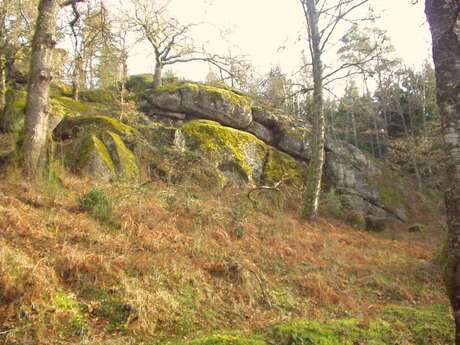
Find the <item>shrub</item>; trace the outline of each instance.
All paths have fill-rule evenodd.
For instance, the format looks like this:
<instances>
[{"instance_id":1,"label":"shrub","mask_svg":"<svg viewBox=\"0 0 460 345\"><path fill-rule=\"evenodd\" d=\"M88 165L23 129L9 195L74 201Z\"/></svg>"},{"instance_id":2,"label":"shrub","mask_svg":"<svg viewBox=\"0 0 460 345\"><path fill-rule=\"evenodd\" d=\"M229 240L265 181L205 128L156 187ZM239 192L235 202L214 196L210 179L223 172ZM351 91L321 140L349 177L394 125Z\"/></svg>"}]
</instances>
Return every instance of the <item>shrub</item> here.
<instances>
[{"instance_id":1,"label":"shrub","mask_svg":"<svg viewBox=\"0 0 460 345\"><path fill-rule=\"evenodd\" d=\"M80 200L80 205L90 216L99 221L106 222L110 220L112 216L112 212L113 202L111 198L105 194L101 189L94 188L83 196Z\"/></svg>"}]
</instances>

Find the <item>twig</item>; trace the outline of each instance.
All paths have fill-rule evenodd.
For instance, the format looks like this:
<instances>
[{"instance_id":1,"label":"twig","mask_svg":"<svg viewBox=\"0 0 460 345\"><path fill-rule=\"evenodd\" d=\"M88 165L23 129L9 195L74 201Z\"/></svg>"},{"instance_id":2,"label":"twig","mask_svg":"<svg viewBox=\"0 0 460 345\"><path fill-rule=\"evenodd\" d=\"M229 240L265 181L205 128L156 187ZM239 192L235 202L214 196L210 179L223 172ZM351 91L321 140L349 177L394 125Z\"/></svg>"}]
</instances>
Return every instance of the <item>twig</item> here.
<instances>
[{"instance_id":1,"label":"twig","mask_svg":"<svg viewBox=\"0 0 460 345\"><path fill-rule=\"evenodd\" d=\"M283 177L283 179L279 181L272 186L261 186L250 189L247 194L248 199L252 201L253 203L257 203L256 202L255 200L251 198L251 194L256 191L261 190L271 190L279 192L281 192L280 188L279 187L286 181L290 179L290 177Z\"/></svg>"}]
</instances>

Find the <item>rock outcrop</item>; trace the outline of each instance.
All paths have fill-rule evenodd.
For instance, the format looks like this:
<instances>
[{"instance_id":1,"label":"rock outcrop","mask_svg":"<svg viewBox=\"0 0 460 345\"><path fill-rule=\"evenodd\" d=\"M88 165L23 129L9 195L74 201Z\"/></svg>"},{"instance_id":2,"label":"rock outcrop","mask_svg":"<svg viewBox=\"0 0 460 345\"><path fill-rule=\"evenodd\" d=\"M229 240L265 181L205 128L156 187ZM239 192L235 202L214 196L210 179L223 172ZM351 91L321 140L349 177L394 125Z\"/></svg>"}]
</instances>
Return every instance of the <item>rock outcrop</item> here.
<instances>
[{"instance_id":1,"label":"rock outcrop","mask_svg":"<svg viewBox=\"0 0 460 345\"><path fill-rule=\"evenodd\" d=\"M176 84L168 84L153 91L150 95L146 97L149 105L147 108L149 113L153 114L157 113L177 119L183 116L187 115L191 117L214 120L224 125L240 129L246 128L251 124L252 120L251 106L248 98L226 89L221 89L205 85L193 83L180 83Z\"/></svg>"},{"instance_id":2,"label":"rock outcrop","mask_svg":"<svg viewBox=\"0 0 460 345\"><path fill-rule=\"evenodd\" d=\"M106 116L95 116L89 117L82 116L78 117L65 117L56 128L53 133L55 138L61 140L61 148L64 154L64 162L70 169L84 172L96 178L104 180L109 180L118 174L129 178L135 178L139 175L139 170L136 157L132 151L128 146L135 141L138 134L135 129L113 118Z\"/></svg>"},{"instance_id":3,"label":"rock outcrop","mask_svg":"<svg viewBox=\"0 0 460 345\"><path fill-rule=\"evenodd\" d=\"M271 147L271 153L288 155L291 160L308 163L311 156L311 127L308 123L284 114L276 110L270 110L257 106L250 107L249 99L230 90L219 89L199 84L184 83L180 84L167 85L152 92L145 97L142 107L153 119L170 118L179 128L186 121L181 130L186 137L185 146L190 149L196 148L213 153L218 167L226 171L227 175L233 174L237 169L245 182L261 182L263 160L267 155L263 147ZM326 144L326 163L325 172L329 186L338 192L344 208L360 212L371 224L387 218L405 221L406 217L403 206L387 205L376 182L383 173L372 158L368 157L359 149L348 143L328 138ZM227 128L206 122L186 122L198 118L205 118L233 128ZM176 114L172 117L168 112ZM257 138L251 137L249 132Z\"/></svg>"},{"instance_id":4,"label":"rock outcrop","mask_svg":"<svg viewBox=\"0 0 460 345\"><path fill-rule=\"evenodd\" d=\"M138 125L136 129L110 117L96 116L67 117L54 129L54 136L64 141L66 162L72 168L85 171L96 177L107 179L120 174L131 177L138 176L136 147L146 144L157 148L172 148L183 153L190 152L204 158L217 173L222 184L230 182L240 185L274 184L282 180L301 189L306 181L308 163L311 156L312 133L310 124L280 112L252 105L249 98L233 91L195 83L177 83L164 86L143 95L140 105L151 121L145 125ZM376 161L351 144L327 137L325 175L326 188L336 191L343 209L355 214L372 228L380 229L387 219L406 221L405 207L396 196L401 193L382 183L383 172Z\"/></svg>"}]
</instances>

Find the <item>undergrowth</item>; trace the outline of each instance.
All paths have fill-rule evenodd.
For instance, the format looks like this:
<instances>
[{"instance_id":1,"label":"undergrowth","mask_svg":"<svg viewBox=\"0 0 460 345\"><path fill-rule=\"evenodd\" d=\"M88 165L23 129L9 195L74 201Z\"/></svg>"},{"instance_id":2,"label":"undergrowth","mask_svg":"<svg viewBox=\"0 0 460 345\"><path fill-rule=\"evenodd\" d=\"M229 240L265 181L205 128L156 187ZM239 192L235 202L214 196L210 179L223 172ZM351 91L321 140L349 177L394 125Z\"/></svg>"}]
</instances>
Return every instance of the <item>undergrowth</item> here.
<instances>
[{"instance_id":1,"label":"undergrowth","mask_svg":"<svg viewBox=\"0 0 460 345\"><path fill-rule=\"evenodd\" d=\"M313 223L305 223L300 217L301 194L287 185L275 193L253 193L251 201L247 196L248 190L239 187L208 185L213 173L199 157L177 158L170 152L156 155L154 175L143 173L140 185L128 182L97 183L59 170L59 183L53 184L53 198L18 178L3 176L0 183L0 344L186 344L203 345L226 344L251 345L274 344L401 344L432 345L450 344L452 337L452 322L441 279L441 268L432 262L444 237L436 227L437 218L418 218L410 221L427 225L422 233L408 231L406 226L386 230L380 234L371 234L327 217L338 212L333 191L329 196L322 214L326 216Z\"/></svg>"}]
</instances>

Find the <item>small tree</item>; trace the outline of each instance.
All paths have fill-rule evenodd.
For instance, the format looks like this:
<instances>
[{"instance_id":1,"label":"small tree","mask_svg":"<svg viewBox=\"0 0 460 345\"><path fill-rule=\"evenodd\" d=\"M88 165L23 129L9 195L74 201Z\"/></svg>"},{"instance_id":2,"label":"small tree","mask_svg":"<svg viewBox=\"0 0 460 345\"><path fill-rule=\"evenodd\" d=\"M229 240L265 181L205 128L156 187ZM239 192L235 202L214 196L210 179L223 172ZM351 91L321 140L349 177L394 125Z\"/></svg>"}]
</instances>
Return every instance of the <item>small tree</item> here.
<instances>
[{"instance_id":1,"label":"small tree","mask_svg":"<svg viewBox=\"0 0 460 345\"><path fill-rule=\"evenodd\" d=\"M316 218L318 210L325 155L325 137L326 125L323 105L324 101L323 91L326 86L334 81L348 77L352 74L351 68L368 62L372 57L367 55L362 61L347 62L329 71L325 71L323 56L338 26L345 21L350 13L368 2L368 0L346 0L324 1L319 9L316 0L300 0L306 21L308 33L308 40L311 62L307 64L312 67L313 87L303 87L302 92L313 91L313 134L312 151L308 177L304 198L304 217L311 219ZM345 70L349 70L344 76L339 73Z\"/></svg>"}]
</instances>

